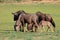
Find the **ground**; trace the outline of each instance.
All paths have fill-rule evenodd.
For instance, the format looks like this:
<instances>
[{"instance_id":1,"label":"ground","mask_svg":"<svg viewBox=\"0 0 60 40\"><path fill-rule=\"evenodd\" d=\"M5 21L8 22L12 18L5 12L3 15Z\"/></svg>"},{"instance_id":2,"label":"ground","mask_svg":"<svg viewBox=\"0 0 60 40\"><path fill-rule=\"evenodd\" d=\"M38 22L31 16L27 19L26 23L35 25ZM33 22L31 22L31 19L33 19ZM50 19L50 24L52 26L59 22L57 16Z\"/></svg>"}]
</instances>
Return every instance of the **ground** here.
<instances>
[{"instance_id":1,"label":"ground","mask_svg":"<svg viewBox=\"0 0 60 40\"><path fill-rule=\"evenodd\" d=\"M60 40L59 36L60 38L60 4L55 4L47 3L49 4L44 3L38 4L34 3L36 4L1 4L0 2L0 40L49 40L47 39L52 40ZM56 32L50 32L52 31L48 32L15 32L13 27L15 22L14 22L12 13L18 11L19 10L23 10L30 13L30 12L33 13L37 13L35 12L40 11L47 14L50 14L53 18L56 24Z\"/></svg>"}]
</instances>

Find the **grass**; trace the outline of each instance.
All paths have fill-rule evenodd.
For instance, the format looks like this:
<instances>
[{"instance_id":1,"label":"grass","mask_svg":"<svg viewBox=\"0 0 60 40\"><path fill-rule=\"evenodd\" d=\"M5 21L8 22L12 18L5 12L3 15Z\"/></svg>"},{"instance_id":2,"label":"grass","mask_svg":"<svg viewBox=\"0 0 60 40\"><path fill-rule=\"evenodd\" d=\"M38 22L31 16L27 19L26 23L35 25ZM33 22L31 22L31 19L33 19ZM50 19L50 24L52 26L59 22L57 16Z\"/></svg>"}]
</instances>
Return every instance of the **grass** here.
<instances>
[{"instance_id":1,"label":"grass","mask_svg":"<svg viewBox=\"0 0 60 40\"><path fill-rule=\"evenodd\" d=\"M49 40L47 39L52 40L60 40L59 36L60 38L60 5L56 4L0 4L0 40ZM15 29L13 28L14 24L12 12L15 12L19 10L23 10L27 12L36 13L34 12L40 11L48 14L52 14L51 15L53 18L56 24L56 32L44 32L38 33L36 32L37 33L33 32L35 33L29 32L23 32L25 33L21 32L16 32L12 31Z\"/></svg>"},{"instance_id":2,"label":"grass","mask_svg":"<svg viewBox=\"0 0 60 40\"><path fill-rule=\"evenodd\" d=\"M49 40L47 39L52 40L58 40L60 36L59 33L60 32L54 32L56 33L52 32L47 32L37 33L33 33L29 32L28 34L28 32L22 33L24 32L1 32L0 35L0 39L2 40L6 40L4 39L9 40Z\"/></svg>"}]
</instances>

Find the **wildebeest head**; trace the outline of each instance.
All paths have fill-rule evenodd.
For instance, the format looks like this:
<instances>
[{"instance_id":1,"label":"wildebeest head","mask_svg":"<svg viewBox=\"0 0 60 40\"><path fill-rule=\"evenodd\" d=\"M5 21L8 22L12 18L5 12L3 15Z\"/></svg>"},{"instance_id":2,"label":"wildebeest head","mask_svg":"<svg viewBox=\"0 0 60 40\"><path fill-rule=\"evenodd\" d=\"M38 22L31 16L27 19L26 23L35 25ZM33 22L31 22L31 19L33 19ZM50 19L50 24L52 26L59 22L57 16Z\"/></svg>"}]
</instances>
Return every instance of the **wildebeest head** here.
<instances>
[{"instance_id":1,"label":"wildebeest head","mask_svg":"<svg viewBox=\"0 0 60 40\"><path fill-rule=\"evenodd\" d=\"M41 16L43 13L39 11L35 13L37 14L35 15Z\"/></svg>"},{"instance_id":2,"label":"wildebeest head","mask_svg":"<svg viewBox=\"0 0 60 40\"><path fill-rule=\"evenodd\" d=\"M45 14L42 12L38 11L39 12L36 12L37 17L38 15L38 20L40 23L41 20L45 20Z\"/></svg>"},{"instance_id":3,"label":"wildebeest head","mask_svg":"<svg viewBox=\"0 0 60 40\"><path fill-rule=\"evenodd\" d=\"M12 13L14 16L14 21L17 21L19 17L19 15L24 14L25 14L25 11L21 10L18 11L14 13Z\"/></svg>"}]
</instances>

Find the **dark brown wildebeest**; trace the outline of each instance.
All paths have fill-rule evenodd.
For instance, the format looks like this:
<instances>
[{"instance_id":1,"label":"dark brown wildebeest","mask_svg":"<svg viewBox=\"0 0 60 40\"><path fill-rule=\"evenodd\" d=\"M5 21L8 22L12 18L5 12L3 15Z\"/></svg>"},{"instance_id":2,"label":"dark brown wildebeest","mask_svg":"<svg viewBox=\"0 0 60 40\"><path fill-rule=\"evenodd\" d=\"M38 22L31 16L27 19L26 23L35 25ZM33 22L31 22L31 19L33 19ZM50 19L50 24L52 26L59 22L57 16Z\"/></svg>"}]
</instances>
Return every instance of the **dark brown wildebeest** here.
<instances>
[{"instance_id":1,"label":"dark brown wildebeest","mask_svg":"<svg viewBox=\"0 0 60 40\"><path fill-rule=\"evenodd\" d=\"M17 31L16 29L16 25L17 26L19 22L18 23L18 19L21 14L25 14L26 13L22 10L20 10L11 14L15 15L14 16L14 21L16 21L14 26L14 30ZM21 28L22 24L20 21L20 26Z\"/></svg>"},{"instance_id":2,"label":"dark brown wildebeest","mask_svg":"<svg viewBox=\"0 0 60 40\"><path fill-rule=\"evenodd\" d=\"M38 16L35 14L29 14L21 10L22 11L20 11L13 13L14 15L14 21L16 21L14 28L15 30L16 32L16 30L19 31L20 27L27 23L28 27L27 26L28 32L30 30L34 31L31 29L33 29L33 25L35 25L35 31L37 31L38 27L36 26L38 26L37 22L38 20ZM24 27L23 28L24 30Z\"/></svg>"},{"instance_id":3,"label":"dark brown wildebeest","mask_svg":"<svg viewBox=\"0 0 60 40\"><path fill-rule=\"evenodd\" d=\"M55 32L55 23L53 19L50 14L45 14L39 11L39 12L36 13L36 14L39 18L38 17L39 22L39 24L41 20L48 21L53 25L53 29Z\"/></svg>"}]
</instances>

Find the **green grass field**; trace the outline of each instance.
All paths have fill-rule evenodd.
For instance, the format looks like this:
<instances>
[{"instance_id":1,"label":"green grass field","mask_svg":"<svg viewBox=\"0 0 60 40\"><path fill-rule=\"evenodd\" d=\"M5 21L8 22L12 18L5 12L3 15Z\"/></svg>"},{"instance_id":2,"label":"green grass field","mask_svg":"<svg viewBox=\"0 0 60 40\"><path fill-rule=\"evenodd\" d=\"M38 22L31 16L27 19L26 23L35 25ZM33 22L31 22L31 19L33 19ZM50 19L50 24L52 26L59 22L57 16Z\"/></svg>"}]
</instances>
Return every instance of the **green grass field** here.
<instances>
[{"instance_id":1,"label":"green grass field","mask_svg":"<svg viewBox=\"0 0 60 40\"><path fill-rule=\"evenodd\" d=\"M58 4L49 4L51 3L47 4L42 4L44 3L40 4L0 4L0 40L60 40L60 5ZM14 27L14 22L12 12L15 12L19 10L23 10L27 12L36 13L34 12L40 11L48 14L52 14L51 15L53 18L56 24L56 32L16 32L12 30L14 30L13 25Z\"/></svg>"}]
</instances>

